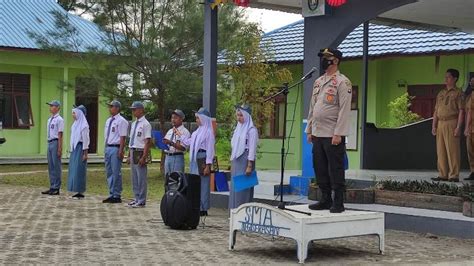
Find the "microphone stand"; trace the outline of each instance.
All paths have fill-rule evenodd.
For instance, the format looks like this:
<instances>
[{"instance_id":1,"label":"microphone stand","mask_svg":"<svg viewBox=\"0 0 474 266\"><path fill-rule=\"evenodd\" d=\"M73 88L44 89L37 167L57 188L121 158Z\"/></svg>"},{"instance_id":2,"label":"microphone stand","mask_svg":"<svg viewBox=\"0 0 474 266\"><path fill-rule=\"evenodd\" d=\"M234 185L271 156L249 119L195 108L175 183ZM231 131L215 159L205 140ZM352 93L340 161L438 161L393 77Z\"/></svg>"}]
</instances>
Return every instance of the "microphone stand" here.
<instances>
[{"instance_id":1,"label":"microphone stand","mask_svg":"<svg viewBox=\"0 0 474 266\"><path fill-rule=\"evenodd\" d=\"M297 82L289 86L289 83L284 83L282 87L277 87L281 90L276 93L265 99L264 98L264 102L267 102L281 95L284 97L284 108L283 131L282 141L281 154L281 166L280 189L280 201L277 207L282 210L286 210L311 216L311 213L292 209L286 208L285 203L283 200L283 185L284 181L285 163L285 143L286 137L287 115L287 95L289 94L289 90L301 84L305 81L311 78L312 74L305 76Z\"/></svg>"}]
</instances>

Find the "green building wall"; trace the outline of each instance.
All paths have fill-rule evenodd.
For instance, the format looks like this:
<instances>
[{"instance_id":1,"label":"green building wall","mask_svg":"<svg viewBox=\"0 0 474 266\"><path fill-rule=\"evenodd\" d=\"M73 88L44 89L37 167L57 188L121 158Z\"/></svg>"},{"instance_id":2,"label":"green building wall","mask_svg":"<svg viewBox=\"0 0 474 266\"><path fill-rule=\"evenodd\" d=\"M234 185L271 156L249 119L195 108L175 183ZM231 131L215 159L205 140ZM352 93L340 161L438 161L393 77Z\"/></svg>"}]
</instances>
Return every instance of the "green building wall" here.
<instances>
[{"instance_id":1,"label":"green building wall","mask_svg":"<svg viewBox=\"0 0 474 266\"><path fill-rule=\"evenodd\" d=\"M82 68L79 62L72 60L62 61L48 54L32 51L0 51L0 72L7 73L29 74L31 78L30 85L30 99L33 117L34 121L34 125L28 129L4 129L3 132L7 142L0 147L0 157L33 157L46 154L47 143L46 142L46 124L49 117L49 108L45 103L54 99L60 100L62 104L61 114L65 120L65 129L63 147L63 156L68 157L70 129L72 122L72 118L71 111L75 102L75 94L74 89L65 89L61 88L62 84L69 83L74 86L76 77L81 76ZM99 102L97 148L97 154L102 156L104 148L103 140L104 132L103 126L108 116L107 106L103 105L103 101L99 97Z\"/></svg>"},{"instance_id":2,"label":"green building wall","mask_svg":"<svg viewBox=\"0 0 474 266\"><path fill-rule=\"evenodd\" d=\"M457 68L461 74L458 86L465 89L469 72L474 72L474 53L467 54L437 55L426 55L398 57L384 57L371 59L369 63L369 78L367 114L367 121L374 123L379 127L394 120L387 107L390 102L407 91L407 87L399 87L398 80L404 80L409 85L443 84L445 72L448 68ZM303 114L302 99L302 88L292 90L289 96L288 114L287 118L288 124L287 131L289 132L293 115L293 110L297 94L299 94L299 99L297 105L293 133L289 145L289 152L286 165L287 169L297 170L301 169L301 153L303 144L301 123L307 114ZM361 107L362 77L362 59L344 61L341 65L341 72L349 78L354 86L358 86L358 106L359 110L358 149L354 151L348 151L349 165L350 169L359 169L360 163L359 147L361 136L361 117L360 113ZM258 162L259 169L280 169L280 154L281 140L269 139L262 139L260 149L261 157ZM302 74L302 63L283 66L291 69L295 82Z\"/></svg>"}]
</instances>

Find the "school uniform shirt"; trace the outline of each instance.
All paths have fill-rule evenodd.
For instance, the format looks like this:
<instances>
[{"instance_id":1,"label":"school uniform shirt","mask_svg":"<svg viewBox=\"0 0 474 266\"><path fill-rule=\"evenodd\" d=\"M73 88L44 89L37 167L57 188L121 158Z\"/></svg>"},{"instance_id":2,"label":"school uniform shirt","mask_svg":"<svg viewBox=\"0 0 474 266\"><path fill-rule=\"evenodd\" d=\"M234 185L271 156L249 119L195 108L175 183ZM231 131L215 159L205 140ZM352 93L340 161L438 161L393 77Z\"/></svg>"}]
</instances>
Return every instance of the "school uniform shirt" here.
<instances>
[{"instance_id":1,"label":"school uniform shirt","mask_svg":"<svg viewBox=\"0 0 474 266\"><path fill-rule=\"evenodd\" d=\"M130 148L143 149L145 148L145 140L151 138L152 129L151 125L148 121L143 115L140 119L136 120L132 123L130 135L130 141L129 146Z\"/></svg>"},{"instance_id":2,"label":"school uniform shirt","mask_svg":"<svg viewBox=\"0 0 474 266\"><path fill-rule=\"evenodd\" d=\"M59 132L64 132L64 121L62 117L58 114L54 114L56 115L52 116L48 119L47 126L47 138L48 142L49 140L58 139L59 137Z\"/></svg>"},{"instance_id":3,"label":"school uniform shirt","mask_svg":"<svg viewBox=\"0 0 474 266\"><path fill-rule=\"evenodd\" d=\"M246 158L250 161L255 161L256 159L256 153L258 141L258 132L256 128L252 128L248 131L246 145L246 150L248 150L248 158Z\"/></svg>"},{"instance_id":4,"label":"school uniform shirt","mask_svg":"<svg viewBox=\"0 0 474 266\"><path fill-rule=\"evenodd\" d=\"M335 135L342 136L346 136L349 134L350 126L350 116L352 93L352 85L349 79L338 71L332 75L325 74L316 80L313 86L313 94L311 100L308 117L308 123L305 132L317 137L332 137Z\"/></svg>"},{"instance_id":5,"label":"school uniform shirt","mask_svg":"<svg viewBox=\"0 0 474 266\"><path fill-rule=\"evenodd\" d=\"M173 128L171 128L167 133L165 136L165 139L169 140L175 143L179 140L179 138L174 132ZM191 135L189 131L182 125L176 129L184 136L188 139ZM184 152L182 151L170 146L168 151L167 149L166 151L167 153L171 153ZM181 143L182 146L187 149L188 147L188 145L186 145L183 143Z\"/></svg>"},{"instance_id":6,"label":"school uniform shirt","mask_svg":"<svg viewBox=\"0 0 474 266\"><path fill-rule=\"evenodd\" d=\"M126 137L128 134L128 128L129 124L128 121L119 114L117 114L117 115L109 117L106 122L105 125L105 132L104 136L106 143L104 144L109 145L119 145L120 143L120 138L122 137ZM107 136L108 133L108 138Z\"/></svg>"}]
</instances>

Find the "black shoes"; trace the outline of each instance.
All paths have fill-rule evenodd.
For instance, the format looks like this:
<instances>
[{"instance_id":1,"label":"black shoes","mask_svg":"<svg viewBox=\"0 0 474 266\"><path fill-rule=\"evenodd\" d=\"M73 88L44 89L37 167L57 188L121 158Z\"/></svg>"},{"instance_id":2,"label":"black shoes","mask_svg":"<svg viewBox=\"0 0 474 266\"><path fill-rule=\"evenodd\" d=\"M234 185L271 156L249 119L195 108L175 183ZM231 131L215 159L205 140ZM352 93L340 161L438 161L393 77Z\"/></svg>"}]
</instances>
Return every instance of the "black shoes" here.
<instances>
[{"instance_id":1,"label":"black shoes","mask_svg":"<svg viewBox=\"0 0 474 266\"><path fill-rule=\"evenodd\" d=\"M326 210L330 209L333 203L331 195L331 190L327 191L328 190L324 190L323 192L322 190L322 195L321 200L317 203L308 205L309 209L314 210Z\"/></svg>"},{"instance_id":2,"label":"black shoes","mask_svg":"<svg viewBox=\"0 0 474 266\"><path fill-rule=\"evenodd\" d=\"M431 178L432 181L438 181L436 182L444 181L448 181L448 179L439 177L435 177L437 178Z\"/></svg>"},{"instance_id":3,"label":"black shoes","mask_svg":"<svg viewBox=\"0 0 474 266\"><path fill-rule=\"evenodd\" d=\"M308 205L309 209L314 210L329 210L331 214L332 213L341 213L345 211L344 204L343 205L344 197L344 192L342 191L335 191L334 196L334 200L332 200L331 195L331 193L326 192L325 194L324 192L320 202L314 204Z\"/></svg>"},{"instance_id":4,"label":"black shoes","mask_svg":"<svg viewBox=\"0 0 474 266\"><path fill-rule=\"evenodd\" d=\"M59 195L60 194L59 189L54 189L56 190L50 190L49 196L50 195Z\"/></svg>"},{"instance_id":5,"label":"black shoes","mask_svg":"<svg viewBox=\"0 0 474 266\"><path fill-rule=\"evenodd\" d=\"M327 201L325 202L322 201L315 203L308 206L310 210L326 210L330 209L332 205L332 201Z\"/></svg>"},{"instance_id":6,"label":"black shoes","mask_svg":"<svg viewBox=\"0 0 474 266\"><path fill-rule=\"evenodd\" d=\"M464 179L464 180L473 181L474 181L474 172L471 172L470 176L469 177Z\"/></svg>"},{"instance_id":7,"label":"black shoes","mask_svg":"<svg viewBox=\"0 0 474 266\"><path fill-rule=\"evenodd\" d=\"M80 193L78 193L74 195L71 197L74 199L83 199L84 197L84 195Z\"/></svg>"},{"instance_id":8,"label":"black shoes","mask_svg":"<svg viewBox=\"0 0 474 266\"><path fill-rule=\"evenodd\" d=\"M122 203L122 202L121 198L116 198L110 197L102 201L104 203Z\"/></svg>"},{"instance_id":9,"label":"black shoes","mask_svg":"<svg viewBox=\"0 0 474 266\"><path fill-rule=\"evenodd\" d=\"M45 191L41 192L41 194L46 195L58 195L60 194L59 189L52 189Z\"/></svg>"}]
</instances>

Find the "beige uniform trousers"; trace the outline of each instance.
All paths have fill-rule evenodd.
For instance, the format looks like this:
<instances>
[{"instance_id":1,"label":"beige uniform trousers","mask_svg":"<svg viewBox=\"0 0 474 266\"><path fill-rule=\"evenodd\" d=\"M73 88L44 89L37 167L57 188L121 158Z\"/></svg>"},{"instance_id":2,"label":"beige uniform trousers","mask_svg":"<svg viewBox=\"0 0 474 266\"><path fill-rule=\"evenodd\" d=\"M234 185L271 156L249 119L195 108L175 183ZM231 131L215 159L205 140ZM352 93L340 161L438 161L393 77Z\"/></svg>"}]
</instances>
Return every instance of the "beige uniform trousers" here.
<instances>
[{"instance_id":1,"label":"beige uniform trousers","mask_svg":"<svg viewBox=\"0 0 474 266\"><path fill-rule=\"evenodd\" d=\"M453 119L446 121L439 121L437 131L436 137L437 149L437 162L439 174L439 177L444 179L459 178L460 166L460 137L455 137L454 135L455 129L457 125L457 119Z\"/></svg>"}]
</instances>

